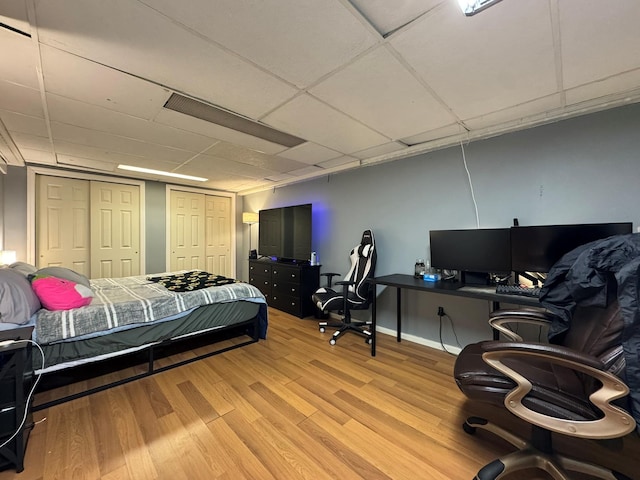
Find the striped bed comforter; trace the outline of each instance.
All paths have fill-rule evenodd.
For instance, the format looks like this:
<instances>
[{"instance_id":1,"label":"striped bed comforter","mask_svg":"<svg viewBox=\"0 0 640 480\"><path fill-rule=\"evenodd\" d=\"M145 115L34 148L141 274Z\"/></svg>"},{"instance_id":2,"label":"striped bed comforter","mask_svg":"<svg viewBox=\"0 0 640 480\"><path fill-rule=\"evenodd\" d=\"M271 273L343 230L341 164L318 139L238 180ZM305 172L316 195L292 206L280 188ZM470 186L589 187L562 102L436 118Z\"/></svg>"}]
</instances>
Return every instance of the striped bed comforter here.
<instances>
[{"instance_id":1,"label":"striped bed comforter","mask_svg":"<svg viewBox=\"0 0 640 480\"><path fill-rule=\"evenodd\" d=\"M203 305L243 300L266 303L263 295L258 289L248 283L237 283L200 289L187 292L173 292L158 283L147 280L147 276L134 276L119 278L107 278L91 280L94 297L90 305L70 310L54 311L42 309L36 313L36 337L40 343L50 343L134 324L151 322L184 312Z\"/></svg>"}]
</instances>

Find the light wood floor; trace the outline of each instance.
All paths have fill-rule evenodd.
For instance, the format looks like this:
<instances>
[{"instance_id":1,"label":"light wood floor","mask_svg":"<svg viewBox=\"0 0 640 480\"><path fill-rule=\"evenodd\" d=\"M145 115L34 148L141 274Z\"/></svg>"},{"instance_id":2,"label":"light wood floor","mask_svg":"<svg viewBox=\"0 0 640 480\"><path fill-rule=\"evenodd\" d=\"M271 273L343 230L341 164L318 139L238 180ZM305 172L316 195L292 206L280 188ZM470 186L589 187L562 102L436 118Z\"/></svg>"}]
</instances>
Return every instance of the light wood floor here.
<instances>
[{"instance_id":1,"label":"light wood floor","mask_svg":"<svg viewBox=\"0 0 640 480\"><path fill-rule=\"evenodd\" d=\"M512 449L489 434L466 435L460 427L466 415L482 414L524 434L525 426L502 412L467 403L452 379L453 356L408 342L396 343L394 338L379 334L378 355L372 359L369 348L360 337L349 333L333 347L328 344L330 333L320 334L314 319L301 320L270 309L269 339L36 413L36 420L47 419L35 426L28 445L25 471L18 475L13 471L0 472L0 480L143 479L360 479L471 479L482 465ZM596 459L634 478L640 478L640 444L633 439L622 451L612 452L592 442L570 440L559 446L580 458ZM518 479L547 478L533 473L518 475Z\"/></svg>"}]
</instances>

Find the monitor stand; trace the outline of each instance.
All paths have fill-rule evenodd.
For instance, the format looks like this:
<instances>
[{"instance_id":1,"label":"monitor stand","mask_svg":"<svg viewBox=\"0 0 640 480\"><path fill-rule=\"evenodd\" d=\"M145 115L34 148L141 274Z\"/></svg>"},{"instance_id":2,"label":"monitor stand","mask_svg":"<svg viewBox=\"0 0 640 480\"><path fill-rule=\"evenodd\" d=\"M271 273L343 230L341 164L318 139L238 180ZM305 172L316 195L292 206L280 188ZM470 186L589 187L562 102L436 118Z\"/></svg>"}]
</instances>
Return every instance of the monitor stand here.
<instances>
[{"instance_id":1,"label":"monitor stand","mask_svg":"<svg viewBox=\"0 0 640 480\"><path fill-rule=\"evenodd\" d=\"M482 272L476 272L463 271L461 274L461 283L464 285L490 285L490 277L488 273Z\"/></svg>"}]
</instances>

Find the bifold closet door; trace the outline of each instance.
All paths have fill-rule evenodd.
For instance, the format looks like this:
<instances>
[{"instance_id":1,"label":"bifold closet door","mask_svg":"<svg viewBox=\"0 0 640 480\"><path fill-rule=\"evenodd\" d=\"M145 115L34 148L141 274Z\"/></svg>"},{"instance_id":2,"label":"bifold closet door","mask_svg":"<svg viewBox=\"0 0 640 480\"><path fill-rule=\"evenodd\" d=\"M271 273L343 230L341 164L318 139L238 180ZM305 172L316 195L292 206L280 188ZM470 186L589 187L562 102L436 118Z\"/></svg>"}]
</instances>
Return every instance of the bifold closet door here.
<instances>
[{"instance_id":1,"label":"bifold closet door","mask_svg":"<svg viewBox=\"0 0 640 480\"><path fill-rule=\"evenodd\" d=\"M231 198L207 195L205 197L205 217L206 221L205 240L206 271L230 277L232 275L231 268Z\"/></svg>"},{"instance_id":2,"label":"bifold closet door","mask_svg":"<svg viewBox=\"0 0 640 480\"><path fill-rule=\"evenodd\" d=\"M206 265L205 258L205 195L197 193L174 190L171 190L170 197L170 271L180 270L199 269L205 270Z\"/></svg>"},{"instance_id":3,"label":"bifold closet door","mask_svg":"<svg viewBox=\"0 0 640 480\"><path fill-rule=\"evenodd\" d=\"M36 265L40 268L48 266L65 266L90 277L90 190L89 181L41 175L36 175Z\"/></svg>"},{"instance_id":4,"label":"bifold closet door","mask_svg":"<svg viewBox=\"0 0 640 480\"><path fill-rule=\"evenodd\" d=\"M92 278L111 278L140 275L140 194L138 186L95 181L91 181L91 266Z\"/></svg>"}]
</instances>

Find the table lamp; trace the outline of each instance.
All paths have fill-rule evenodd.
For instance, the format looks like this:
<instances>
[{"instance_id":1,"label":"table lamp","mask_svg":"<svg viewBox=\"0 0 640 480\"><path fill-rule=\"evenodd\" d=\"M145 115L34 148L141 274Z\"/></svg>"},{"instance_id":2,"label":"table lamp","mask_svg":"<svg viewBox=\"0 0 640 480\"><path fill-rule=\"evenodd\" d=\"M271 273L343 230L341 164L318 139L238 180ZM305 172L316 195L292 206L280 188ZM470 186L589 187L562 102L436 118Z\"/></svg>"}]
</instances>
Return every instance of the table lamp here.
<instances>
[{"instance_id":1,"label":"table lamp","mask_svg":"<svg viewBox=\"0 0 640 480\"><path fill-rule=\"evenodd\" d=\"M249 258L251 258L251 239L252 235L251 226L259 221L259 217L258 213L252 212L243 212L242 216L242 220L244 224L249 224Z\"/></svg>"}]
</instances>

